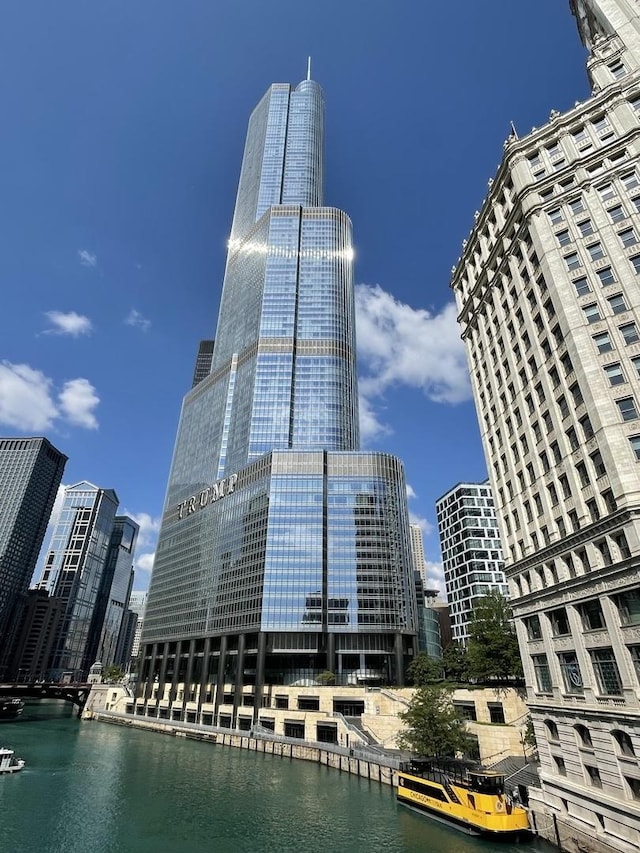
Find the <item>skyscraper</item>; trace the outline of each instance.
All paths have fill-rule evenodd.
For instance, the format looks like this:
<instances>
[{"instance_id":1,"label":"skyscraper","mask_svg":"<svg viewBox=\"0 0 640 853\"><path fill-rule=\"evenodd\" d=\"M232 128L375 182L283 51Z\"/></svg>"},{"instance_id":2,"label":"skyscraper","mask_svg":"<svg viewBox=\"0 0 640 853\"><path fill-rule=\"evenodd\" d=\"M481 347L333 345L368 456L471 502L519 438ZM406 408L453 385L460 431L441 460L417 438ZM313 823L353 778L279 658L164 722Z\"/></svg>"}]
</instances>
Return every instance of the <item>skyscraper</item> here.
<instances>
[{"instance_id":1,"label":"skyscraper","mask_svg":"<svg viewBox=\"0 0 640 853\"><path fill-rule=\"evenodd\" d=\"M436 502L436 507L446 591L451 621L452 640L465 644L469 637L471 620L475 603L491 592L498 592L504 595L509 594L504 569L502 547L491 488L488 482L480 483L461 483L452 488Z\"/></svg>"},{"instance_id":2,"label":"skyscraper","mask_svg":"<svg viewBox=\"0 0 640 853\"><path fill-rule=\"evenodd\" d=\"M2 674L4 655L8 647L12 621L23 595L27 591L36 563L67 458L44 438L0 438L0 678Z\"/></svg>"},{"instance_id":3,"label":"skyscraper","mask_svg":"<svg viewBox=\"0 0 640 853\"><path fill-rule=\"evenodd\" d=\"M128 516L115 516L106 557L105 567L102 573L98 595L93 613L87 653L92 663L96 660L100 660L104 667L120 662L116 660L120 632L127 610L134 579L133 560L140 526Z\"/></svg>"},{"instance_id":4,"label":"skyscraper","mask_svg":"<svg viewBox=\"0 0 640 853\"><path fill-rule=\"evenodd\" d=\"M113 490L100 488L85 481L65 488L63 504L50 540L41 578L37 587L47 590L51 596L64 600L64 612L54 641L48 676L51 680L83 680L95 658L100 631L94 620L94 616L107 559L108 550L119 500Z\"/></svg>"},{"instance_id":5,"label":"skyscraper","mask_svg":"<svg viewBox=\"0 0 640 853\"><path fill-rule=\"evenodd\" d=\"M327 669L346 682L402 681L405 663L415 647L416 613L404 474L400 461L386 454L358 452L358 403L355 358L351 223L343 211L323 205L324 106L321 88L309 78L295 87L274 83L251 114L240 177L210 372L184 398L143 631L141 713L164 713L179 694L183 704L170 713L200 715L203 703L213 706L213 719L231 717L235 726L238 704L259 711L264 683L308 681Z\"/></svg>"},{"instance_id":6,"label":"skyscraper","mask_svg":"<svg viewBox=\"0 0 640 853\"><path fill-rule=\"evenodd\" d=\"M457 264L452 279L471 368L474 396L501 526L509 585L541 763L542 792L532 789L532 803L539 829L557 843L555 824L567 850L636 851L640 848L640 585L637 572L640 559L640 223L640 17L636 0L576 0L570 3L589 54L587 65L593 95L564 114L552 112L548 123L522 138L512 135L505 143L504 157Z\"/></svg>"}]
</instances>

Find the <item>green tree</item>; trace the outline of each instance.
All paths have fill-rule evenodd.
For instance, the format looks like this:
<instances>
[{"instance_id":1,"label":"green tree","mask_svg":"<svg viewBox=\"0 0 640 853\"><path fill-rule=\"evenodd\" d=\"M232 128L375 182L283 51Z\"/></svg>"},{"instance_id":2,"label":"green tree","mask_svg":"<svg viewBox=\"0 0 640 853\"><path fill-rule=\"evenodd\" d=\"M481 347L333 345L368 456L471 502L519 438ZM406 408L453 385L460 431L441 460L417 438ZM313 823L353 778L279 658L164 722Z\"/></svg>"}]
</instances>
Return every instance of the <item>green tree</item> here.
<instances>
[{"instance_id":1,"label":"green tree","mask_svg":"<svg viewBox=\"0 0 640 853\"><path fill-rule=\"evenodd\" d=\"M335 684L335 674L332 672L327 670L322 672L317 676L316 681L320 684L326 686Z\"/></svg>"},{"instance_id":2,"label":"green tree","mask_svg":"<svg viewBox=\"0 0 640 853\"><path fill-rule=\"evenodd\" d=\"M124 675L124 672L121 666L117 665L112 665L105 668L103 673L103 677L105 681L110 682L117 682L121 681Z\"/></svg>"},{"instance_id":3,"label":"green tree","mask_svg":"<svg viewBox=\"0 0 640 853\"><path fill-rule=\"evenodd\" d=\"M523 736L523 744L534 752L537 751L537 743L532 718L529 713L526 720Z\"/></svg>"},{"instance_id":4,"label":"green tree","mask_svg":"<svg viewBox=\"0 0 640 853\"><path fill-rule=\"evenodd\" d=\"M457 642L454 641L443 650L443 662L445 677L448 681L459 683L469 681L467 653L466 649Z\"/></svg>"},{"instance_id":5,"label":"green tree","mask_svg":"<svg viewBox=\"0 0 640 853\"><path fill-rule=\"evenodd\" d=\"M523 672L517 639L512 622L512 614L507 599L497 591L493 591L477 601L474 608L470 625L470 635L467 647L467 656L470 676L480 682L505 681L523 678Z\"/></svg>"},{"instance_id":6,"label":"green tree","mask_svg":"<svg viewBox=\"0 0 640 853\"><path fill-rule=\"evenodd\" d=\"M407 674L412 684L418 687L444 680L443 679L443 666L442 661L432 657L423 651L417 654L407 669Z\"/></svg>"},{"instance_id":7,"label":"green tree","mask_svg":"<svg viewBox=\"0 0 640 853\"><path fill-rule=\"evenodd\" d=\"M451 691L443 687L423 686L416 690L407 710L399 715L405 727L398 737L397 742L401 749L407 749L419 756L452 756L459 752L466 752L469 746L469 737L466 731L466 723L453 704Z\"/></svg>"}]
</instances>

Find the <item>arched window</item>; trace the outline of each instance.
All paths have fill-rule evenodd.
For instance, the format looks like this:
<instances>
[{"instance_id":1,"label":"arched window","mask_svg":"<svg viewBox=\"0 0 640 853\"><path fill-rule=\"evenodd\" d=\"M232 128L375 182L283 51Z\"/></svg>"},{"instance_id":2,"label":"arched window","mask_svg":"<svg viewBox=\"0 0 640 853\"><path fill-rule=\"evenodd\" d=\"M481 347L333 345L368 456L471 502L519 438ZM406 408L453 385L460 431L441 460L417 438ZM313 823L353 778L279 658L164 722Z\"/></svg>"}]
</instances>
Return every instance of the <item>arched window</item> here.
<instances>
[{"instance_id":1,"label":"arched window","mask_svg":"<svg viewBox=\"0 0 640 853\"><path fill-rule=\"evenodd\" d=\"M578 737L581 745L589 748L593 747L591 736L589 729L585 726L577 723L574 727Z\"/></svg>"},{"instance_id":2,"label":"arched window","mask_svg":"<svg viewBox=\"0 0 640 853\"><path fill-rule=\"evenodd\" d=\"M559 736L558 729L556 723L550 719L546 719L544 723L548 740L553 741L559 741Z\"/></svg>"},{"instance_id":3,"label":"arched window","mask_svg":"<svg viewBox=\"0 0 640 853\"><path fill-rule=\"evenodd\" d=\"M620 754L627 756L635 756L635 753L632 741L630 736L627 732L620 730L613 730L611 733L619 748Z\"/></svg>"}]
</instances>

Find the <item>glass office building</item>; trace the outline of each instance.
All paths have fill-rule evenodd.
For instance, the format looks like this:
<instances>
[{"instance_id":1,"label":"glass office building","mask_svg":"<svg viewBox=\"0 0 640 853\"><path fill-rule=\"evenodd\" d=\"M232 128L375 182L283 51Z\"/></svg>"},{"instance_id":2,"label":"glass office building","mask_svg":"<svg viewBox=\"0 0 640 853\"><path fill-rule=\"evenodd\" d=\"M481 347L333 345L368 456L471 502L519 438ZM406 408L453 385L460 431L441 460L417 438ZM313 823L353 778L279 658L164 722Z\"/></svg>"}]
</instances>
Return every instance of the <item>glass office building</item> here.
<instances>
[{"instance_id":1,"label":"glass office building","mask_svg":"<svg viewBox=\"0 0 640 853\"><path fill-rule=\"evenodd\" d=\"M414 650L417 618L404 473L400 461L386 454L359 451L351 223L345 212L323 205L324 106L321 88L307 79L294 88L274 83L251 114L227 258L219 317L209 374L197 381L184 399L142 636L142 667L137 712L200 718L207 704L206 719L234 719L238 704L259 709L266 684L312 682L327 670L346 683L402 683L405 666Z\"/></svg>"},{"instance_id":2,"label":"glass office building","mask_svg":"<svg viewBox=\"0 0 640 853\"><path fill-rule=\"evenodd\" d=\"M0 438L0 679L11 663L5 659L22 605L26 600L26 595L63 473L67 458L45 438L10 438Z\"/></svg>"},{"instance_id":3,"label":"glass office building","mask_svg":"<svg viewBox=\"0 0 640 853\"><path fill-rule=\"evenodd\" d=\"M65 489L63 504L49 543L41 578L37 586L48 591L50 595L64 601L64 611L53 645L47 677L51 681L67 680L82 681L86 676L97 652L97 640L92 639L96 633L94 617L106 564L111 535L118 506L118 498L113 490L99 488L88 482L83 481Z\"/></svg>"}]
</instances>

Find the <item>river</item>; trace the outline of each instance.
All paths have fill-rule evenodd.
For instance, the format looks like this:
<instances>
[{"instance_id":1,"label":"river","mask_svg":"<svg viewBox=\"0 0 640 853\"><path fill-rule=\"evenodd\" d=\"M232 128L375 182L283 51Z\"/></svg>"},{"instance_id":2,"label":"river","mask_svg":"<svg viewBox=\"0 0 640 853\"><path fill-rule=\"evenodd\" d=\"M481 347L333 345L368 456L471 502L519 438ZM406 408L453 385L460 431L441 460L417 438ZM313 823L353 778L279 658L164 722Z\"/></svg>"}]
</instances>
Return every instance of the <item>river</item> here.
<instances>
[{"instance_id":1,"label":"river","mask_svg":"<svg viewBox=\"0 0 640 853\"><path fill-rule=\"evenodd\" d=\"M537 841L525 844L496 844L472 838L397 806L391 789L319 765L166 736L102 723L77 721L69 705L55 702L28 703L20 720L0 725L0 745L10 746L27 764L20 774L0 776L0 850L7 853L193 853L433 853L488 853L498 848L503 853L552 853L553 848Z\"/></svg>"}]
</instances>

